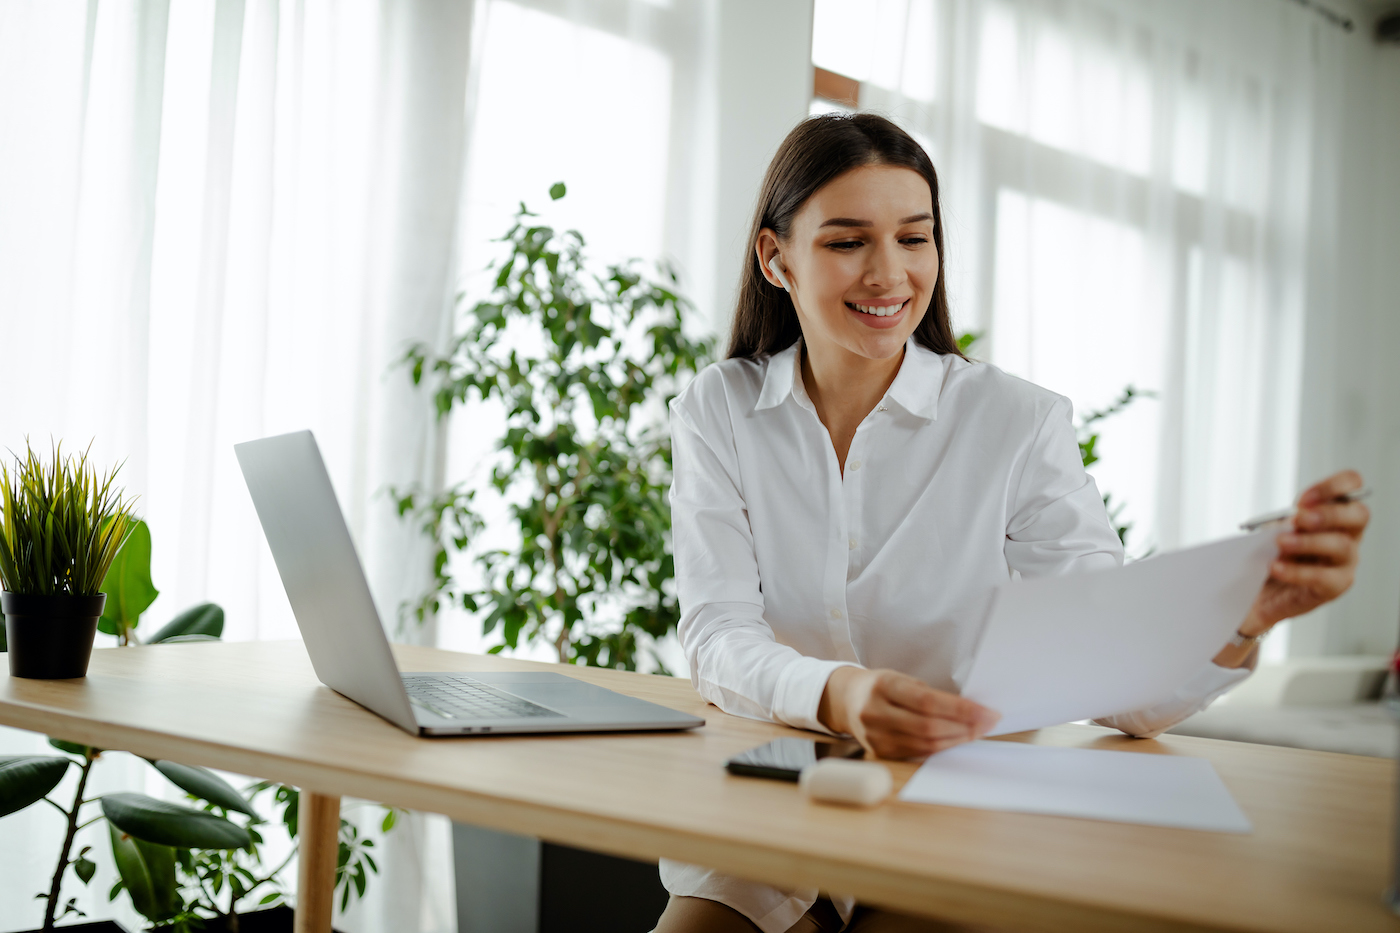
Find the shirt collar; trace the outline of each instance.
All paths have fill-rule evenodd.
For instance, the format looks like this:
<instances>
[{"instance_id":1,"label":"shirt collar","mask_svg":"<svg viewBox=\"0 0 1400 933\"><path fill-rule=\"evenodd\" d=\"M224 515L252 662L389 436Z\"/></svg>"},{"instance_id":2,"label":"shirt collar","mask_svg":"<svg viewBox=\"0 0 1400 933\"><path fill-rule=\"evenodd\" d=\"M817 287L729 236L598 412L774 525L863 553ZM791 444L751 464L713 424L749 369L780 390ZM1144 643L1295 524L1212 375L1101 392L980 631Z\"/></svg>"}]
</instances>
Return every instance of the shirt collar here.
<instances>
[{"instance_id":1,"label":"shirt collar","mask_svg":"<svg viewBox=\"0 0 1400 933\"><path fill-rule=\"evenodd\" d=\"M944 357L921 346L911 337L906 344L906 352L899 371L884 398L894 402L911 414L925 420L936 420L938 402L946 366ZM793 345L769 357L765 378L755 410L763 410L778 406L790 395L805 400L805 391L796 383L800 376L799 358L802 342L800 337Z\"/></svg>"},{"instance_id":2,"label":"shirt collar","mask_svg":"<svg viewBox=\"0 0 1400 933\"><path fill-rule=\"evenodd\" d=\"M886 399L893 401L912 415L927 420L936 420L939 399L947 365L945 357L920 345L911 337L906 344L906 353L899 372L886 394Z\"/></svg>"},{"instance_id":3,"label":"shirt collar","mask_svg":"<svg viewBox=\"0 0 1400 933\"><path fill-rule=\"evenodd\" d=\"M769 357L764 381L755 410L762 410L778 406L794 391L794 384L800 373L797 362L802 342L800 338L789 347Z\"/></svg>"}]
</instances>

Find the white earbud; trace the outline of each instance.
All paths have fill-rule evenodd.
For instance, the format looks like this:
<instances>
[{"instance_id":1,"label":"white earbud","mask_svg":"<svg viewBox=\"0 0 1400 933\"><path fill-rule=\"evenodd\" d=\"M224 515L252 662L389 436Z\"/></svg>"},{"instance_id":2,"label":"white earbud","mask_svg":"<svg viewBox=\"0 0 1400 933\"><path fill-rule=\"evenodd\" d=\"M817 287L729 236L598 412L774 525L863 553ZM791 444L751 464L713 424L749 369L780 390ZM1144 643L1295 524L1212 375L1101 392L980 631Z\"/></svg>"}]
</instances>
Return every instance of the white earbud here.
<instances>
[{"instance_id":1,"label":"white earbud","mask_svg":"<svg viewBox=\"0 0 1400 933\"><path fill-rule=\"evenodd\" d=\"M792 288L783 265L779 256L775 254L768 264L769 268L782 284L785 291L791 292Z\"/></svg>"}]
</instances>

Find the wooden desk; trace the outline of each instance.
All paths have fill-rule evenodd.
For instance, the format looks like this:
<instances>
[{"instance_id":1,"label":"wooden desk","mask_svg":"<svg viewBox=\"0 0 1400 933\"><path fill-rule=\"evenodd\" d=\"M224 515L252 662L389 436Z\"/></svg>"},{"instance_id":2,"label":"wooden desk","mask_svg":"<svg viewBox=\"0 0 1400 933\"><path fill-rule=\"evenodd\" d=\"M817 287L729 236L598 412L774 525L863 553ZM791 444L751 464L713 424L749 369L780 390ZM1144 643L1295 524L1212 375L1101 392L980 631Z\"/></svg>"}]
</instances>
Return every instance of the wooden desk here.
<instances>
[{"instance_id":1,"label":"wooden desk","mask_svg":"<svg viewBox=\"0 0 1400 933\"><path fill-rule=\"evenodd\" d=\"M849 892L866 902L915 913L1031 931L1398 931L1400 923L1383 904L1392 814L1393 764L1386 760L1170 736L1156 741L1133 740L1095 727L1063 726L1016 738L1037 743L1201 756L1210 759L1255 824L1256 832L1243 836L890 802L870 812L807 804L790 784L729 776L721 766L733 754L796 730L730 717L703 703L685 680L581 668L566 670L571 675L707 718L708 726L690 733L417 740L318 684L300 643L183 644L95 651L86 681L0 680L0 722L81 742L278 780L330 798L343 794L444 814L457 820L642 860L669 856L768 882ZM549 669L549 665L402 646L395 651L404 670ZM300 892L302 908L325 897L323 873L319 891ZM892 763L897 785L908 779L914 765ZM322 829L302 838L334 844ZM333 828L333 810L319 821Z\"/></svg>"}]
</instances>

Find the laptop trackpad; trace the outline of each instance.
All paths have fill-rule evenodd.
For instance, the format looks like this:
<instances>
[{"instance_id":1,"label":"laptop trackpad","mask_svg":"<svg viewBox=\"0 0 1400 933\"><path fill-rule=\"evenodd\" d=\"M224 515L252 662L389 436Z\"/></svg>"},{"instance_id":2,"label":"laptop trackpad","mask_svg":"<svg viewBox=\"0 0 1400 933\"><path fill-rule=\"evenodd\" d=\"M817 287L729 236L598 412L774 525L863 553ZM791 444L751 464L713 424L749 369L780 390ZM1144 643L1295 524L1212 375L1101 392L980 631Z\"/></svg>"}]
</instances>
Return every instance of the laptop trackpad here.
<instances>
[{"instance_id":1,"label":"laptop trackpad","mask_svg":"<svg viewBox=\"0 0 1400 933\"><path fill-rule=\"evenodd\" d=\"M520 697L565 712L586 708L626 706L631 698L597 686L563 677L564 682L533 683L529 682L502 683L494 686Z\"/></svg>"}]
</instances>

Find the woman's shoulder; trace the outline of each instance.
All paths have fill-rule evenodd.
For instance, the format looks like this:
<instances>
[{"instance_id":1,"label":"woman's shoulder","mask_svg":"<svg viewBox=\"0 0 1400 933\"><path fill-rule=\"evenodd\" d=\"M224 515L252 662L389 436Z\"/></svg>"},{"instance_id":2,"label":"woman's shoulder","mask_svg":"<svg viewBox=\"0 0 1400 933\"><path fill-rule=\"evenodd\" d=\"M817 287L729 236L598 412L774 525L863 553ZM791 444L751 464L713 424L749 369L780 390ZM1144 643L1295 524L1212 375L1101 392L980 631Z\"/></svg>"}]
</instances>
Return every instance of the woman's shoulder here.
<instances>
[{"instance_id":1,"label":"woman's shoulder","mask_svg":"<svg viewBox=\"0 0 1400 933\"><path fill-rule=\"evenodd\" d=\"M1067 398L1044 387L1009 373L994 364L950 356L943 387L943 398L960 408L973 409L982 414L1010 418L1025 418L1041 422L1055 407L1065 407L1067 414L1072 406Z\"/></svg>"},{"instance_id":2,"label":"woman's shoulder","mask_svg":"<svg viewBox=\"0 0 1400 933\"><path fill-rule=\"evenodd\" d=\"M752 408L761 393L769 359L766 357L760 360L733 358L712 363L702 369L671 402L671 407L695 415L718 409L731 409L737 404Z\"/></svg>"}]
</instances>

